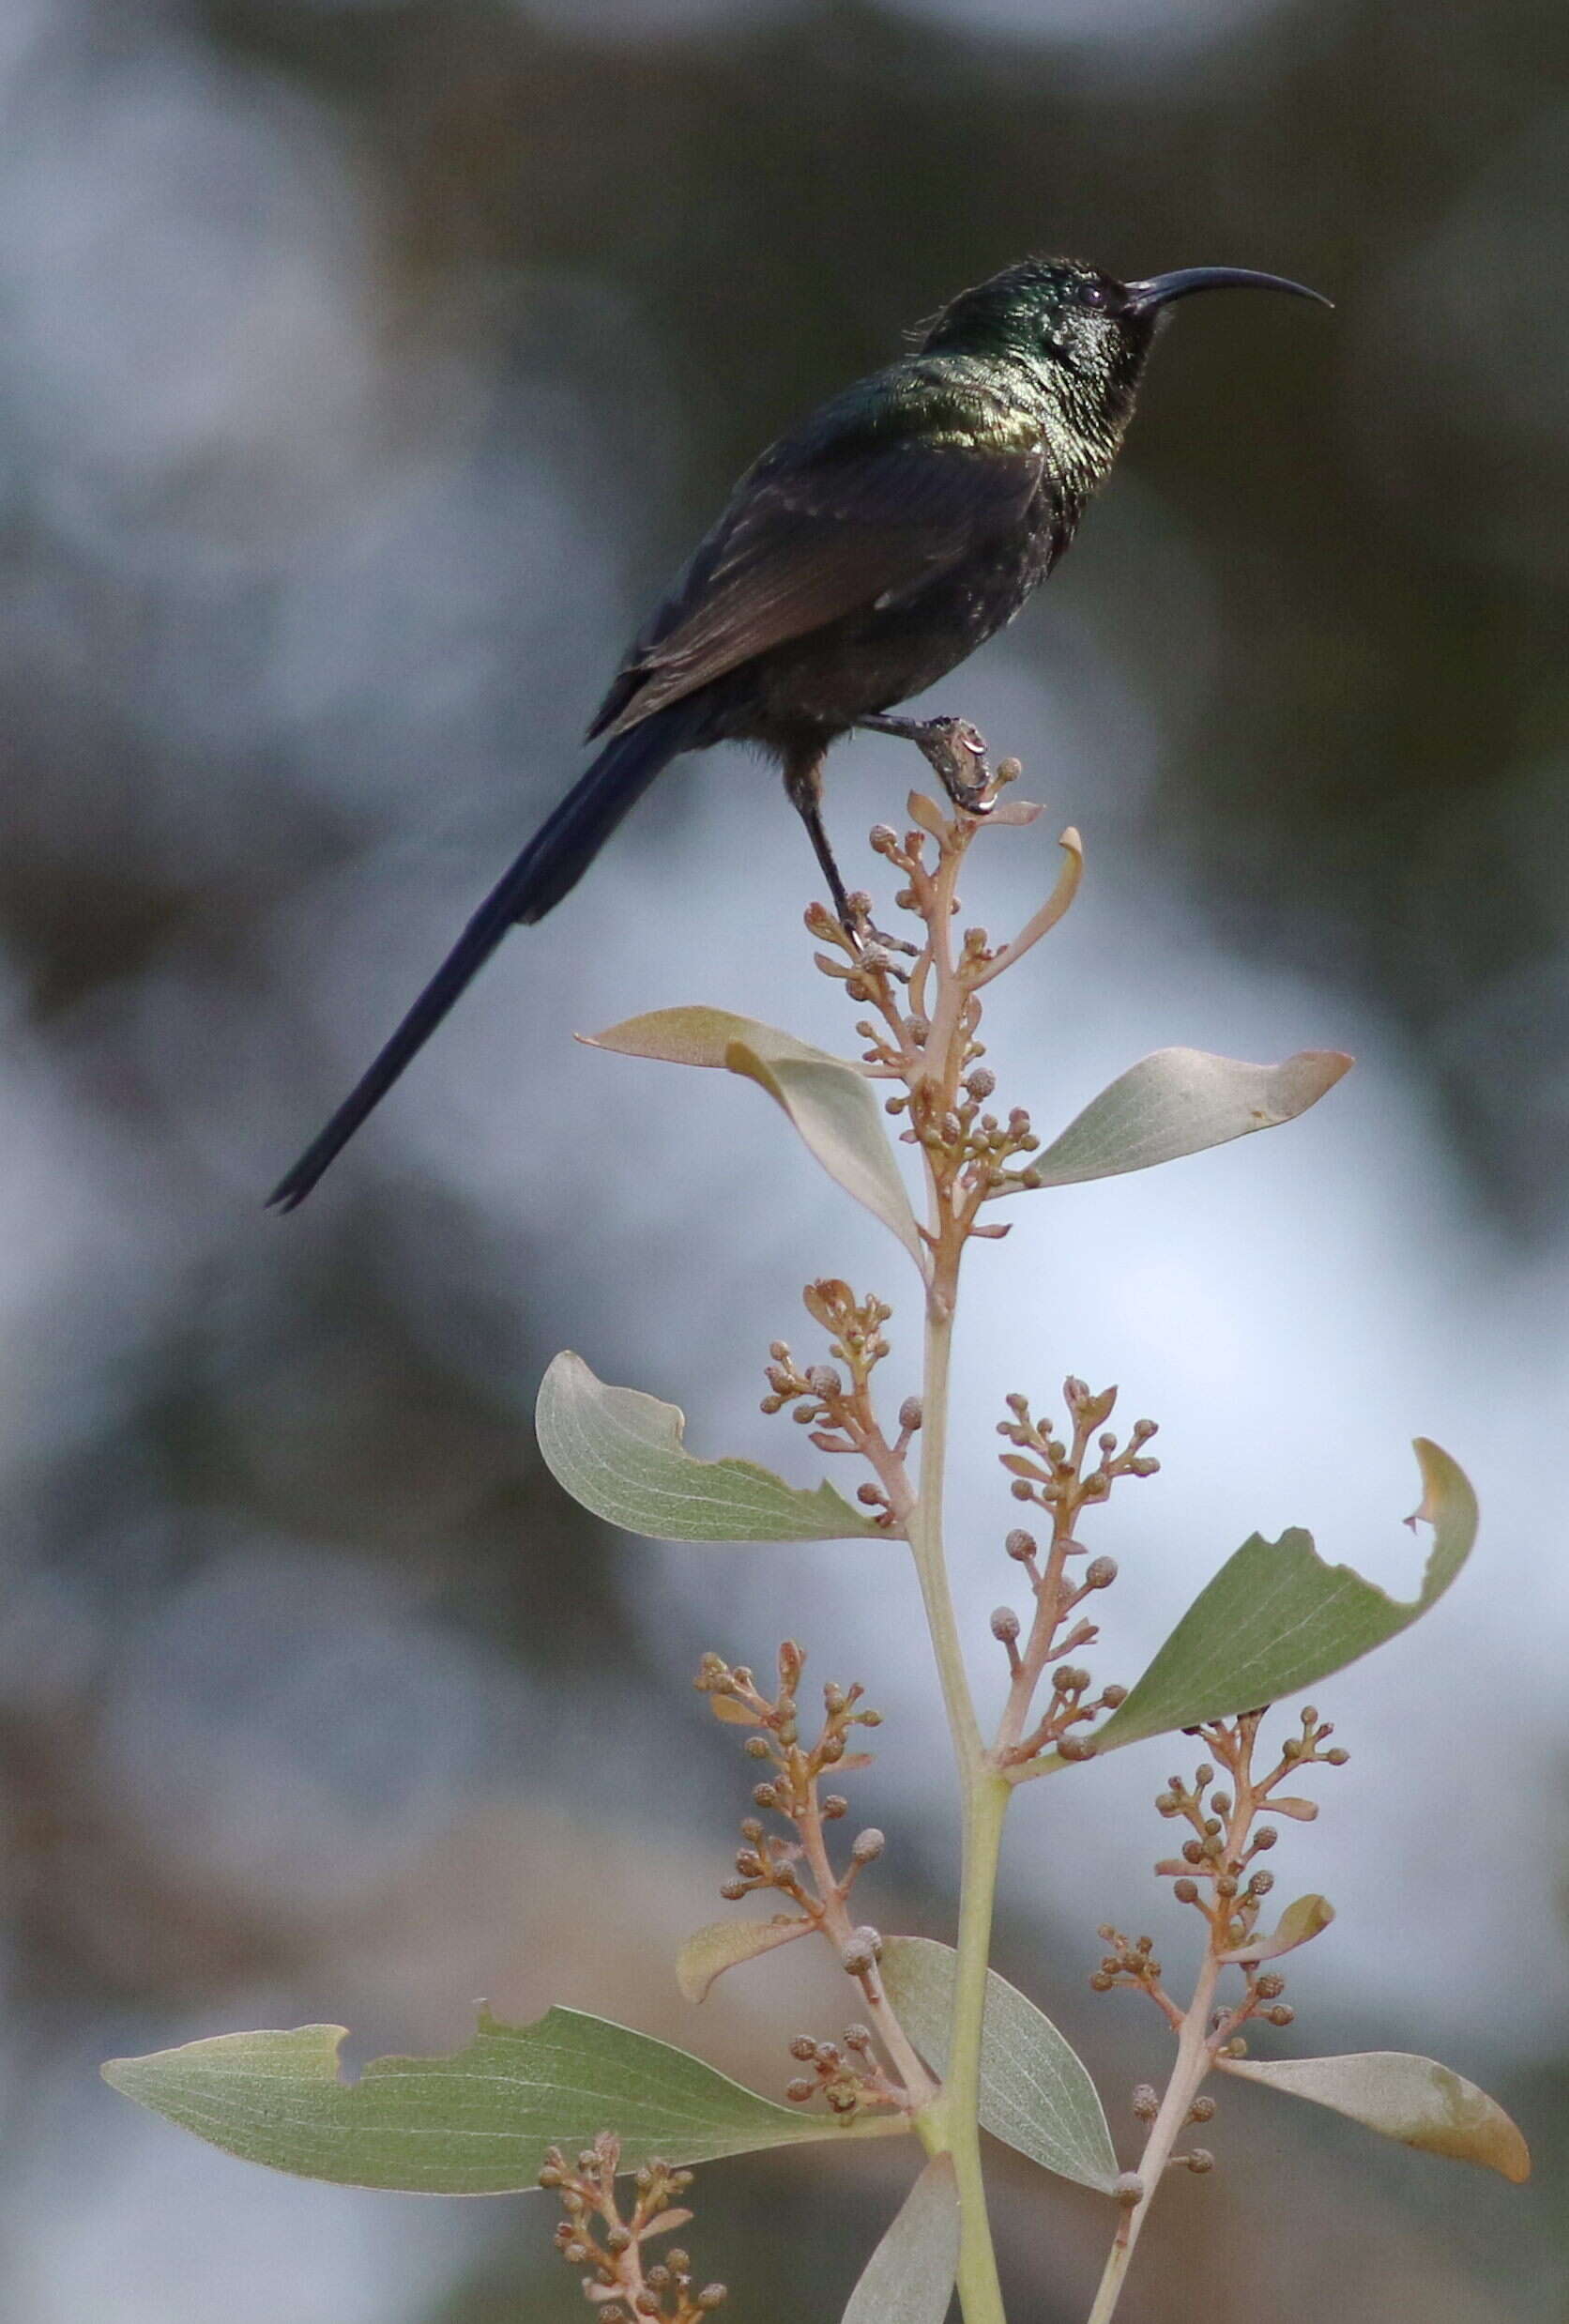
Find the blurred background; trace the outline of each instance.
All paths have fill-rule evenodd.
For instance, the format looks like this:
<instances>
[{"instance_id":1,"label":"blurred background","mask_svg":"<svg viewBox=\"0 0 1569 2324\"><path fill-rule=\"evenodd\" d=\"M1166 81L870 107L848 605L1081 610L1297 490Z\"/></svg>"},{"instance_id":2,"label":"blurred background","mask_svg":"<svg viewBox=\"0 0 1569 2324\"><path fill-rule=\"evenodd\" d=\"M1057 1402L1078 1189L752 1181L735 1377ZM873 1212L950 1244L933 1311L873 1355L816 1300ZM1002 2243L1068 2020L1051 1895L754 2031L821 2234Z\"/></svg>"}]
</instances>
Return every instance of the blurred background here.
<instances>
[{"instance_id":1,"label":"blurred background","mask_svg":"<svg viewBox=\"0 0 1569 2324\"><path fill-rule=\"evenodd\" d=\"M811 1450L754 1411L773 1336L814 1345L798 1293L835 1272L894 1301L895 1398L915 1384L917 1307L904 1260L849 1203L815 1179L757 1093L574 1046L635 1009L706 999L844 1047L841 1004L811 970L799 919L815 867L772 779L738 753L672 772L538 933L519 935L297 1218L259 1205L579 762L577 738L646 604L754 451L965 283L1031 250L1089 256L1121 274L1198 263L1263 267L1336 300L1194 302L1163 342L1130 446L1071 559L1006 637L942 688L1047 803L1049 818L973 858L968 914L1005 929L1055 873L1053 833L1081 826L1086 894L1064 929L998 996L991 1061L1047 1133L1140 1053L1169 1041L1274 1059L1302 1045L1358 1052L1357 1073L1307 1120L1263 1141L1017 1207L1008 1243L976 1254L953 1475L954 1558L983 1693L1011 1518L992 1423L1005 1390L1051 1409L1070 1368L1162 1422L1160 1475L1100 1522L1124 1577L1108 1606L1100 1677L1128 1678L1214 1567L1254 1529L1305 1523L1330 1556L1413 1589L1424 1550L1397 1522L1417 1498L1409 1439L1431 1433L1478 1482L1482 1548L1423 1628L1319 1695L1352 1764L1320 1786L1326 1812L1278 1857L1284 1893L1324 1890L1340 1912L1291 1980L1299 2021L1269 2054L1403 2045L1440 2056L1514 2108L1537 2157L1523 2193L1248 2090L1222 2089L1218 2171L1168 2191L1132 2285L1130 2322L1499 2324L1569 2315L1561 2166L1569 2122L1562 1483L1569 1288L1569 17L1540 0L0 0L0 2307L20 2324L513 2324L585 2314L541 2198L450 2205L325 2189L247 2169L140 2113L97 2078L104 2056L204 2034L325 2018L354 2027L353 2055L452 2047L480 1996L531 2016L554 2000L602 2010L777 2089L793 2032L835 2033L843 1981L796 1950L681 2004L668 1965L693 1923L712 1918L747 1764L689 1690L699 1651L761 1663L796 1634L819 1677L861 1678L889 1715L856 1808L889 1832L866 1909L883 1926L949 1934L954 1868L944 1742L907 1571L889 1552L663 1550L611 1535L569 1506L541 1469L529 1414L557 1348L679 1403L698 1451L749 1453L807 1479ZM1155 1931L1181 1960L1150 1799L1191 1747L1149 1746L1020 1801L997 1957L1090 2053L1126 2159L1132 2083L1161 2072L1165 2039L1126 1995L1095 2000L1096 1923ZM833 2318L907 2175L906 2158L830 2150L711 2166L688 2240L739 2320ZM1017 2311L1073 2324L1099 2271L1100 2206L998 2158L999 2236ZM919 762L864 739L838 754L829 819L848 869Z\"/></svg>"}]
</instances>

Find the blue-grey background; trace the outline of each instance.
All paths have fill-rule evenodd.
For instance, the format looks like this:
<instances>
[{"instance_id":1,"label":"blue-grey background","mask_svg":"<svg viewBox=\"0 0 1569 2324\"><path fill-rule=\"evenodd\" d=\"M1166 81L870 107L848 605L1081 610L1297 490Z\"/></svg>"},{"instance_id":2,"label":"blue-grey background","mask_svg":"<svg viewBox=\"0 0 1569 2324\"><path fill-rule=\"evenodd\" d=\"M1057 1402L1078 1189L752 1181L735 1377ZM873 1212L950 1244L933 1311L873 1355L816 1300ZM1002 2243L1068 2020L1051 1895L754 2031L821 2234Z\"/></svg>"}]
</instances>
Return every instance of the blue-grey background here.
<instances>
[{"instance_id":1,"label":"blue-grey background","mask_svg":"<svg viewBox=\"0 0 1569 2324\"><path fill-rule=\"evenodd\" d=\"M22 2324L508 2324L584 2314L541 2199L456 2206L305 2187L230 2162L134 2110L97 2079L102 2056L255 2024L354 2027L354 2054L456 2043L480 1995L521 2016L556 2000L604 2009L777 2088L791 2032L833 2032L845 2006L834 1977L795 1954L728 1981L699 2017L683 2008L669 1961L717 1908L745 1766L687 1680L700 1651L763 1662L787 1629L824 1675L863 1678L888 1712L878 1765L856 1789L891 1844L867 1909L883 1923L947 1933L954 1859L939 1716L907 1574L891 1552L657 1551L582 1519L542 1474L530 1411L556 1347L682 1403L697 1445L814 1473L808 1447L755 1413L767 1342L811 1343L795 1301L806 1276L835 1271L894 1300L895 1397L914 1384L906 1262L879 1231L810 1171L756 1093L576 1047L568 1037L644 1007L694 998L748 1010L843 1047L834 995L811 971L798 919L815 878L771 775L717 753L670 775L543 930L517 938L308 1208L267 1218L261 1199L578 764L576 739L627 633L738 469L815 398L885 359L947 295L1028 250L1070 250L1128 273L1216 261L1300 276L1337 301L1334 316L1281 300L1195 302L1159 349L1130 449L1043 600L939 700L1025 760L1049 818L986 840L967 903L997 930L1024 915L1054 871L1052 833L1080 826L1090 869L1083 901L1050 944L998 995L992 1056L1048 1129L1144 1050L1172 1041L1272 1059L1305 1044L1358 1052L1358 1071L1307 1122L1146 1177L1020 1205L1014 1234L975 1256L958 1393L953 1546L976 1670L997 1691L985 1617L1009 1588L995 1411L1013 1387L1051 1407L1071 1368L1163 1424L1159 1479L1128 1491L1097 1529L1124 1580L1108 1607L1103 1676L1134 1674L1213 1567L1255 1526L1312 1525L1331 1554L1409 1594L1422 1552L1409 1438L1426 1432L1473 1473L1484 1544L1423 1630L1323 1690L1353 1761L1278 1855L1284 1894L1319 1888L1340 1910L1301 1962L1279 2052L1409 2045L1445 2057L1514 2104L1539 2150L1526 2192L1224 2090L1214 2179L1171 2189L1127 2299L1129 2323L1499 2324L1562 2317L1568 1139L1569 21L1538 0L4 0L0 5L0 2308ZM1155 1932L1181 1961L1149 1799L1189 1748L1153 1745L1019 1802L998 1953L1101 2068L1125 2154L1132 2083L1160 2071L1166 2040L1124 1996L1093 2001L1102 1919ZM691 2241L741 2319L833 2318L906 2174L905 2157L825 2151L704 2174ZM999 2226L1017 2312L1055 2324L1080 2317L1103 2244L1098 2206L998 2163ZM847 864L873 819L898 818L910 756L868 741L834 764L830 818Z\"/></svg>"}]
</instances>

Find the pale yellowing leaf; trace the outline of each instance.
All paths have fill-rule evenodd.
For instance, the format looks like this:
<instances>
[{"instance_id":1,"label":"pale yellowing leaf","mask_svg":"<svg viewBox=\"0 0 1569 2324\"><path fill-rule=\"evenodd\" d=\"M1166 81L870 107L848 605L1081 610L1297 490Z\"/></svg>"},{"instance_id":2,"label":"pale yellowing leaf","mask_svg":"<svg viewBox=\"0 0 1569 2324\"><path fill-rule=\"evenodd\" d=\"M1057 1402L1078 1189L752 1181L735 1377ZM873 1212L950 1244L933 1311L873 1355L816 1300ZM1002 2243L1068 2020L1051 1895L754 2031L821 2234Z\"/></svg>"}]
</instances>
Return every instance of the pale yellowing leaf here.
<instances>
[{"instance_id":1,"label":"pale yellowing leaf","mask_svg":"<svg viewBox=\"0 0 1569 2324\"><path fill-rule=\"evenodd\" d=\"M1285 1909L1273 1932L1257 1935L1247 1943L1219 1956L1226 1964L1259 1963L1278 1957L1310 1941L1326 1928L1334 1918L1333 1906L1319 1894L1308 1894L1296 1900Z\"/></svg>"},{"instance_id":2,"label":"pale yellowing leaf","mask_svg":"<svg viewBox=\"0 0 1569 2324\"><path fill-rule=\"evenodd\" d=\"M695 1932L681 1947L676 1961L677 1980L684 1998L694 2004L702 2002L719 1977L726 1970L811 1933L816 1924L806 1919L782 1917L767 1922L732 1919L710 1924Z\"/></svg>"},{"instance_id":3,"label":"pale yellowing leaf","mask_svg":"<svg viewBox=\"0 0 1569 2324\"><path fill-rule=\"evenodd\" d=\"M925 1273L925 1255L873 1085L859 1067L758 1021L701 1005L659 1010L624 1021L589 1039L591 1045L621 1053L727 1071L755 1081L775 1100L827 1173L892 1231Z\"/></svg>"},{"instance_id":4,"label":"pale yellowing leaf","mask_svg":"<svg viewBox=\"0 0 1569 2324\"><path fill-rule=\"evenodd\" d=\"M1183 1047L1155 1051L1105 1088L1032 1163L1021 1183L1026 1187L1061 1185L1147 1169L1294 1119L1314 1105L1350 1068L1351 1057L1336 1051L1302 1051L1275 1065L1256 1064Z\"/></svg>"},{"instance_id":5,"label":"pale yellowing leaf","mask_svg":"<svg viewBox=\"0 0 1569 2324\"><path fill-rule=\"evenodd\" d=\"M685 1541L775 1541L889 1537L867 1515L852 1506L825 1481L814 1489L796 1489L758 1464L737 1459L700 1460L683 1447L684 1417L679 1408L635 1390L607 1385L576 1354L565 1351L554 1359L542 1380L536 1410L536 1430L542 1457L559 1483L581 1505L609 1522L654 1538Z\"/></svg>"},{"instance_id":6,"label":"pale yellowing leaf","mask_svg":"<svg viewBox=\"0 0 1569 2324\"><path fill-rule=\"evenodd\" d=\"M1510 2117L1478 2087L1432 2059L1395 2051L1268 2062L1222 2058L1217 2062L1227 2073L1327 2107L1385 2135L1422 2149L1491 2168L1516 2184L1530 2176L1531 2161L1525 2139Z\"/></svg>"}]
</instances>

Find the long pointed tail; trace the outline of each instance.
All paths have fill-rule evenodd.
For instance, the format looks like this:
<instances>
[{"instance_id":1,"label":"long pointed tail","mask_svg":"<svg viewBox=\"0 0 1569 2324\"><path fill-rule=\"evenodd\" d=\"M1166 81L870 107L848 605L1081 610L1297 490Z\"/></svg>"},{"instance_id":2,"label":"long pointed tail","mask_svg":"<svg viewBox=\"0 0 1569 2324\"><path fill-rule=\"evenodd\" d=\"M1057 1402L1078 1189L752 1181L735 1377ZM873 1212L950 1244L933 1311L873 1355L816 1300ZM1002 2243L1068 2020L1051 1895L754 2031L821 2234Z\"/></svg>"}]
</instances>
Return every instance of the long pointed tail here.
<instances>
[{"instance_id":1,"label":"long pointed tail","mask_svg":"<svg viewBox=\"0 0 1569 2324\"><path fill-rule=\"evenodd\" d=\"M571 889L615 828L666 763L695 739L693 711L685 702L672 705L611 742L537 833L473 916L450 953L351 1093L267 1199L268 1206L288 1212L297 1208L442 1021L514 924L537 922Z\"/></svg>"}]
</instances>

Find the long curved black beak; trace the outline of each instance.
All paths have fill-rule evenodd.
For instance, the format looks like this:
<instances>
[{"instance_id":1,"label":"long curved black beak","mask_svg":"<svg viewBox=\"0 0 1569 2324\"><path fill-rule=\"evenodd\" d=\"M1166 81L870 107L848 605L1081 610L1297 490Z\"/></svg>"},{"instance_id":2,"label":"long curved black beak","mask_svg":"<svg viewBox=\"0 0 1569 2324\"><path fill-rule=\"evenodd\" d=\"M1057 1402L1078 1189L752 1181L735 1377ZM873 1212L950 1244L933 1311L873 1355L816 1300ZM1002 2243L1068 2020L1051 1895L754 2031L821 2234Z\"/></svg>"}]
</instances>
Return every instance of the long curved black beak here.
<instances>
[{"instance_id":1,"label":"long curved black beak","mask_svg":"<svg viewBox=\"0 0 1569 2324\"><path fill-rule=\"evenodd\" d=\"M1198 292L1229 287L1247 287L1283 292L1311 299L1331 308L1333 302L1303 284L1271 274L1242 268L1211 267L1179 269L1125 285L1130 311L1136 313L1151 313L1174 300Z\"/></svg>"}]
</instances>

